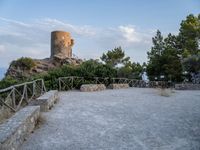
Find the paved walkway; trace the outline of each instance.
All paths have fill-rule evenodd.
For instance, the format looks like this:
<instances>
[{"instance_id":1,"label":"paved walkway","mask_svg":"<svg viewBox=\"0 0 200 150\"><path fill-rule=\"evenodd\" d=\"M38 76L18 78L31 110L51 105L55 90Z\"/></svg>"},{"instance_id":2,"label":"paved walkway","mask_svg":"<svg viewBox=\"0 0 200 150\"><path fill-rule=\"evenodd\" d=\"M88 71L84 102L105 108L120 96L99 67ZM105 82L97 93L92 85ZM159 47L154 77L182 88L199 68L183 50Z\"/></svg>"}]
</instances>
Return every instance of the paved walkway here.
<instances>
[{"instance_id":1,"label":"paved walkway","mask_svg":"<svg viewBox=\"0 0 200 150\"><path fill-rule=\"evenodd\" d=\"M108 90L100 92L79 92L73 91L60 93L61 99L59 103L49 112L43 114L47 121L29 137L22 146L21 150L200 150L200 91L177 91L169 97L160 96L158 90L154 89L134 88L129 89L113 90Z\"/></svg>"}]
</instances>

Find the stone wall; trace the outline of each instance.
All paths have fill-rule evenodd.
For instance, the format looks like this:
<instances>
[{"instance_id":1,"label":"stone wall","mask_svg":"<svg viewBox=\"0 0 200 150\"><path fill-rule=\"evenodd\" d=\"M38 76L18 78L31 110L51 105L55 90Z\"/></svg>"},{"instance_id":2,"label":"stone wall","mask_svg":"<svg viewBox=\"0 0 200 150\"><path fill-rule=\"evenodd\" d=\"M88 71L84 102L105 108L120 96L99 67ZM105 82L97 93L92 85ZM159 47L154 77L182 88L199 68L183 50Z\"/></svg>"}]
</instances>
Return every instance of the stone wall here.
<instances>
[{"instance_id":1,"label":"stone wall","mask_svg":"<svg viewBox=\"0 0 200 150\"><path fill-rule=\"evenodd\" d=\"M69 32L59 31L53 31L51 34L51 58L57 58L62 59L71 58L72 56L72 47L74 43L74 41L71 37L70 33Z\"/></svg>"},{"instance_id":2,"label":"stone wall","mask_svg":"<svg viewBox=\"0 0 200 150\"><path fill-rule=\"evenodd\" d=\"M50 110L59 99L58 92L57 90L51 90L45 93L41 96L37 98L37 99L30 102L29 105L35 105L35 106L39 105L40 107L41 112L46 112Z\"/></svg>"},{"instance_id":3,"label":"stone wall","mask_svg":"<svg viewBox=\"0 0 200 150\"><path fill-rule=\"evenodd\" d=\"M200 84L197 84L187 83L185 84L175 84L175 89L178 90L200 90Z\"/></svg>"},{"instance_id":4,"label":"stone wall","mask_svg":"<svg viewBox=\"0 0 200 150\"><path fill-rule=\"evenodd\" d=\"M103 84L83 84L80 89L82 92L86 92L97 91L105 90L106 88L107 87Z\"/></svg>"},{"instance_id":5,"label":"stone wall","mask_svg":"<svg viewBox=\"0 0 200 150\"><path fill-rule=\"evenodd\" d=\"M27 106L19 111L14 115L6 122L0 125L0 150L17 150L27 137L34 129L40 114L40 106Z\"/></svg>"},{"instance_id":6,"label":"stone wall","mask_svg":"<svg viewBox=\"0 0 200 150\"><path fill-rule=\"evenodd\" d=\"M108 87L108 88L113 89L118 89L125 88L129 88L129 84L110 84Z\"/></svg>"}]
</instances>

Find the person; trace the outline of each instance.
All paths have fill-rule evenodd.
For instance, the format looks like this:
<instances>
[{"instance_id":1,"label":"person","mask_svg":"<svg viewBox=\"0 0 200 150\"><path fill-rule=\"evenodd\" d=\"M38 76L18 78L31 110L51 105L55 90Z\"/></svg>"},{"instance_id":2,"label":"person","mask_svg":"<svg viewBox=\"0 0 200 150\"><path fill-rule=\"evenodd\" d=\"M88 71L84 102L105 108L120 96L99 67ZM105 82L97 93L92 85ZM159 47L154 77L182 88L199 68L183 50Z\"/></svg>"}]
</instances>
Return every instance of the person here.
<instances>
[{"instance_id":1,"label":"person","mask_svg":"<svg viewBox=\"0 0 200 150\"><path fill-rule=\"evenodd\" d=\"M146 84L147 86L149 82L149 80L146 72L145 70L142 74L142 79Z\"/></svg>"}]
</instances>

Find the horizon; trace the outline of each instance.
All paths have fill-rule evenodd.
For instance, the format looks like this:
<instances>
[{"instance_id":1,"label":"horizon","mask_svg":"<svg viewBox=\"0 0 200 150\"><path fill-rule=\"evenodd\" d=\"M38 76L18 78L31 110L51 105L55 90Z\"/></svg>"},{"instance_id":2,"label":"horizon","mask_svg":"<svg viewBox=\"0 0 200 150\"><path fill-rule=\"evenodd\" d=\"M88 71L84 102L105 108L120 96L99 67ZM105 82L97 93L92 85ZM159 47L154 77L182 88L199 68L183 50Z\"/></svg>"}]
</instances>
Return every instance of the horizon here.
<instances>
[{"instance_id":1,"label":"horizon","mask_svg":"<svg viewBox=\"0 0 200 150\"><path fill-rule=\"evenodd\" d=\"M35 1L31 0L29 1L21 0L20 3L16 0L2 0L0 3L0 71L0 79L12 60L22 57L41 58L45 58L50 56L50 37L51 31L58 30L63 30L71 33L72 38L75 39L75 44L73 48L73 54L83 59L98 59L103 53L116 47L121 46L127 56L130 56L132 61L141 63L147 61L147 51L149 51L152 45L151 39L155 34L156 30L160 30L165 37L169 33L176 34L178 33L181 21L185 19L187 15L191 14L198 15L200 8L200 1L195 0L189 1L185 0L181 0L162 2L156 0L150 3L146 0L138 1L125 0L114 1L83 1L78 0L74 1L67 1L62 0L58 2L52 1Z\"/></svg>"}]
</instances>

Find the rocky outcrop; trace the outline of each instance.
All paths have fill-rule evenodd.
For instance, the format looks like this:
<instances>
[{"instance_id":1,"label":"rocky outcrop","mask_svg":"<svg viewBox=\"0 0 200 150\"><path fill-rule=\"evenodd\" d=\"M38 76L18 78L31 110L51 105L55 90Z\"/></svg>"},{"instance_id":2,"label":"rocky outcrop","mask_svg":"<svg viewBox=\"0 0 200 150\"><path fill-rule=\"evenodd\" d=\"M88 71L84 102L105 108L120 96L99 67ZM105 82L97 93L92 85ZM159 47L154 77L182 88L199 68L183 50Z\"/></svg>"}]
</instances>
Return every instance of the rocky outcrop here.
<instances>
[{"instance_id":1,"label":"rocky outcrop","mask_svg":"<svg viewBox=\"0 0 200 150\"><path fill-rule=\"evenodd\" d=\"M73 58L69 58L61 59L54 57L56 58L50 59L52 58L40 59L33 59L35 66L33 68L29 69L22 69L21 66L17 66L12 63L10 65L6 73L6 76L10 76L16 78L30 77L31 76L39 73L43 73L48 71L48 70L60 67L66 64L76 65L80 65L83 61L81 59Z\"/></svg>"}]
</instances>

